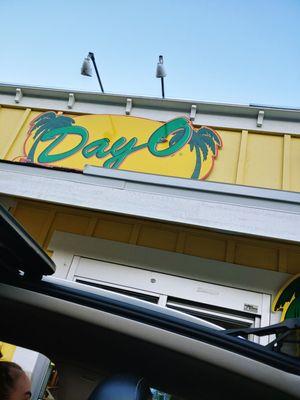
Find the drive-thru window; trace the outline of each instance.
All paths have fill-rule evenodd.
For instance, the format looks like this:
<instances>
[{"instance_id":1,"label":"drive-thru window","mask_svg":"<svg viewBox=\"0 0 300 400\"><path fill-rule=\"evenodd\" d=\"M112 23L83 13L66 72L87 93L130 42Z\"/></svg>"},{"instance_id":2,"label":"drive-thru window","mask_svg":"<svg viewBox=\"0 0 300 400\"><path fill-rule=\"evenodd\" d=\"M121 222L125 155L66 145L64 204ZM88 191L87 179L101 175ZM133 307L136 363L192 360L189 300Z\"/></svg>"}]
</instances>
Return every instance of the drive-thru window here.
<instances>
[{"instance_id":1,"label":"drive-thru window","mask_svg":"<svg viewBox=\"0 0 300 400\"><path fill-rule=\"evenodd\" d=\"M227 329L242 327L259 327L268 323L270 319L271 296L266 294L243 290L164 274L103 262L82 257L75 256L73 260L68 278L78 282L126 294L135 297L197 316L219 325Z\"/></svg>"}]
</instances>

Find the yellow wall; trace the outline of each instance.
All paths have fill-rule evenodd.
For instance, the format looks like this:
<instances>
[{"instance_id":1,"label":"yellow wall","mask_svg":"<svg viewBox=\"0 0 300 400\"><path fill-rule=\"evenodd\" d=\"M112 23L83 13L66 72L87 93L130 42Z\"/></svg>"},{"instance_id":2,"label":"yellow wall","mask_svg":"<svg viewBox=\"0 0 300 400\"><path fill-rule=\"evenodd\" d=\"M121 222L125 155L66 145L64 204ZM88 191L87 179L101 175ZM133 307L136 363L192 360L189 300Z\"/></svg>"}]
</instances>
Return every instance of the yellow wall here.
<instances>
[{"instance_id":1,"label":"yellow wall","mask_svg":"<svg viewBox=\"0 0 300 400\"><path fill-rule=\"evenodd\" d=\"M279 135L244 131L219 129L217 126L216 129L221 135L224 145L218 156L214 168L209 176L208 180L221 182L295 191L300 191L300 137L278 134ZM19 156L23 153L23 144L26 137L30 121L40 113L38 110L2 107L0 105L0 159L11 160Z\"/></svg>"},{"instance_id":2,"label":"yellow wall","mask_svg":"<svg viewBox=\"0 0 300 400\"><path fill-rule=\"evenodd\" d=\"M299 246L276 241L270 241L246 237L242 237L213 232L202 229L195 229L177 225L156 222L133 218L129 218L97 212L80 210L75 208L58 206L45 203L41 203L22 200L18 200L16 207L11 212L25 228L46 250L54 231L61 231L149 247L217 260L254 267L295 274L300 272L300 250Z\"/></svg>"},{"instance_id":3,"label":"yellow wall","mask_svg":"<svg viewBox=\"0 0 300 400\"><path fill-rule=\"evenodd\" d=\"M1 342L0 343L0 361L12 361L16 348L16 346L7 343Z\"/></svg>"}]
</instances>

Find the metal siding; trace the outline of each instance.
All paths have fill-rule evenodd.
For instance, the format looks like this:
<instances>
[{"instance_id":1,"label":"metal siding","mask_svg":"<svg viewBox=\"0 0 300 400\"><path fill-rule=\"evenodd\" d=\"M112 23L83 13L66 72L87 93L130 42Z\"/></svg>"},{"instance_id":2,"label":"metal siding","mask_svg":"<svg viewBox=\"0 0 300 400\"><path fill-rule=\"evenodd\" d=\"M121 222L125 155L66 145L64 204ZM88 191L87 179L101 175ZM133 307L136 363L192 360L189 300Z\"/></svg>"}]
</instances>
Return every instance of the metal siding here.
<instances>
[{"instance_id":1,"label":"metal siding","mask_svg":"<svg viewBox=\"0 0 300 400\"><path fill-rule=\"evenodd\" d=\"M300 249L298 248L297 250L293 251L288 250L287 255L287 272L292 274L296 274L300 272Z\"/></svg>"},{"instance_id":2,"label":"metal siding","mask_svg":"<svg viewBox=\"0 0 300 400\"><path fill-rule=\"evenodd\" d=\"M47 234L47 238L45 243L45 247L47 247L49 242L50 241L54 231L60 231L78 234L85 235L90 234L89 226L90 226L91 217L87 214L88 215L82 215L79 211L78 213L70 212L66 210L66 212L55 212L55 214L52 223L49 223L49 226Z\"/></svg>"},{"instance_id":3,"label":"metal siding","mask_svg":"<svg viewBox=\"0 0 300 400\"><path fill-rule=\"evenodd\" d=\"M134 224L127 223L122 220L116 220L118 221L106 219L99 217L101 218L97 218L97 222L94 230L93 235L95 237L122 242L129 243L134 226Z\"/></svg>"},{"instance_id":4,"label":"metal siding","mask_svg":"<svg viewBox=\"0 0 300 400\"><path fill-rule=\"evenodd\" d=\"M258 239L240 236L236 236L208 231L201 229L188 228L181 225L170 224L148 221L136 218L128 218L96 212L84 211L74 208L68 208L49 204L19 200L14 210L14 215L24 226L30 232L42 243L44 241L45 251L55 231L60 231L98 237L119 242L128 243L180 253L192 255L213 260L226 261L241 265L295 274L300 272L300 253L299 246L277 241Z\"/></svg>"},{"instance_id":5,"label":"metal siding","mask_svg":"<svg viewBox=\"0 0 300 400\"><path fill-rule=\"evenodd\" d=\"M221 238L216 235L201 235L187 234L185 243L184 252L186 254L222 261L226 261L226 246L227 244L223 237Z\"/></svg>"},{"instance_id":6,"label":"metal siding","mask_svg":"<svg viewBox=\"0 0 300 400\"><path fill-rule=\"evenodd\" d=\"M212 181L228 183L232 184L236 183L236 179L238 163L240 147L241 137L241 131L228 131L217 129L218 133L221 135L223 143L223 149L219 153L217 158L215 162L215 166L209 176L207 180Z\"/></svg>"},{"instance_id":7,"label":"metal siding","mask_svg":"<svg viewBox=\"0 0 300 400\"><path fill-rule=\"evenodd\" d=\"M17 131L18 123L22 117L24 113L24 109L20 109L1 107L0 110L0 138L1 142L0 151L0 157L5 159L7 153L13 140L15 139Z\"/></svg>"},{"instance_id":8,"label":"metal siding","mask_svg":"<svg viewBox=\"0 0 300 400\"><path fill-rule=\"evenodd\" d=\"M291 159L290 172L291 176L290 181L290 190L298 192L300 192L300 138L292 138L291 141L291 153L290 155Z\"/></svg>"},{"instance_id":9,"label":"metal siding","mask_svg":"<svg viewBox=\"0 0 300 400\"><path fill-rule=\"evenodd\" d=\"M300 168L300 138L290 137L290 145L286 135L280 134L277 135L260 132L253 132L243 131L243 136L241 130L225 130L221 128L216 130L221 134L224 144L223 148L215 161L215 165L208 179L211 181L229 183L235 183L259 187L300 191L300 182L298 172ZM29 122L40 112L36 110L17 108L11 108L2 106L0 109L0 141L1 145L0 158L7 160L12 160L19 156L23 153L23 144L26 139L27 132L29 128ZM189 161L193 164L193 157L189 157ZM187 147L186 152L191 153Z\"/></svg>"},{"instance_id":10,"label":"metal siding","mask_svg":"<svg viewBox=\"0 0 300 400\"><path fill-rule=\"evenodd\" d=\"M19 121L19 125L15 127L15 129L13 132L14 137L14 141L6 154L4 159L9 160L14 160L14 159L18 160L23 153L23 146L25 141L27 137L27 133L29 129L29 124L36 116L41 113L37 111L33 111L30 109L26 109L28 110L23 110L23 113Z\"/></svg>"},{"instance_id":11,"label":"metal siding","mask_svg":"<svg viewBox=\"0 0 300 400\"><path fill-rule=\"evenodd\" d=\"M274 270L278 270L278 248L269 246L266 243L262 246L258 244L243 242L245 243L239 243L236 245L234 262L238 264L246 265L261 268Z\"/></svg>"},{"instance_id":12,"label":"metal siding","mask_svg":"<svg viewBox=\"0 0 300 400\"><path fill-rule=\"evenodd\" d=\"M139 235L137 240L137 244L143 246L156 248L169 251L175 251L176 247L177 238L178 232L166 229L163 227L148 226L142 224Z\"/></svg>"},{"instance_id":13,"label":"metal siding","mask_svg":"<svg viewBox=\"0 0 300 400\"><path fill-rule=\"evenodd\" d=\"M283 188L282 187L283 163L283 137L279 136L255 134L249 134L248 137L244 180L243 184L251 186L279 189Z\"/></svg>"},{"instance_id":14,"label":"metal siding","mask_svg":"<svg viewBox=\"0 0 300 400\"><path fill-rule=\"evenodd\" d=\"M23 205L19 203L15 209L14 214L15 218L23 225L31 236L41 245L43 245L47 235L50 228L50 223L49 218L50 214L50 210L38 206Z\"/></svg>"}]
</instances>

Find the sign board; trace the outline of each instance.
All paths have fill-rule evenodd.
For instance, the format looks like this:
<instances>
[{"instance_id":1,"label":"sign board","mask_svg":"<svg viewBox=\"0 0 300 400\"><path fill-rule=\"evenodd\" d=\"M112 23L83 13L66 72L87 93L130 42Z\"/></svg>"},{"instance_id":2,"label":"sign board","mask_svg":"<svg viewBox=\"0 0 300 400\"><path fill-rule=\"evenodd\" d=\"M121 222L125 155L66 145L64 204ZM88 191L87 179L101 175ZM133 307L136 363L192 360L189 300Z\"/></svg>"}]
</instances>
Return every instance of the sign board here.
<instances>
[{"instance_id":1,"label":"sign board","mask_svg":"<svg viewBox=\"0 0 300 400\"><path fill-rule=\"evenodd\" d=\"M41 114L31 121L23 147L23 153L13 161L33 163L51 167L69 168L83 170L86 165L100 166L105 168L120 169L139 172L195 179L206 179L212 170L219 151L223 146L220 134L213 129L205 126L196 129L186 117L179 117L166 123L137 117L116 115L87 115L71 117L57 114L50 111Z\"/></svg>"},{"instance_id":2,"label":"sign board","mask_svg":"<svg viewBox=\"0 0 300 400\"><path fill-rule=\"evenodd\" d=\"M272 312L278 311L282 311L281 321L290 318L295 318L300 317L300 274L297 274L288 281L279 291L274 300L272 308Z\"/></svg>"}]
</instances>

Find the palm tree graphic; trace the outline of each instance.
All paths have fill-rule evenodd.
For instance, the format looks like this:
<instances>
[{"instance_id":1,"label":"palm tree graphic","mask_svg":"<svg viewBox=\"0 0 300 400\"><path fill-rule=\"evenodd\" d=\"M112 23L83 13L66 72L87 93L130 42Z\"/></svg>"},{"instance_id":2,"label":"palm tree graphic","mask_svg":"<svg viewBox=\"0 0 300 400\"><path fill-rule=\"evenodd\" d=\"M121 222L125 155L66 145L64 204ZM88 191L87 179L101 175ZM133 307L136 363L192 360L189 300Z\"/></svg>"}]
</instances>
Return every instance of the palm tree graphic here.
<instances>
[{"instance_id":1,"label":"palm tree graphic","mask_svg":"<svg viewBox=\"0 0 300 400\"><path fill-rule=\"evenodd\" d=\"M273 311L283 310L282 319L295 318L300 317L300 274L298 274L289 281L280 291L276 297L273 304Z\"/></svg>"},{"instance_id":2,"label":"palm tree graphic","mask_svg":"<svg viewBox=\"0 0 300 400\"><path fill-rule=\"evenodd\" d=\"M27 157L28 162L34 162L34 157L36 149L40 141L41 141L52 131L59 128L69 127L76 122L72 118L61 115L58 115L54 112L47 112L40 115L32 121L30 129L28 133L29 135L34 131L33 139L35 139L34 143L31 148Z\"/></svg>"},{"instance_id":3,"label":"palm tree graphic","mask_svg":"<svg viewBox=\"0 0 300 400\"><path fill-rule=\"evenodd\" d=\"M190 152L195 151L196 155L196 162L194 170L191 177L193 179L199 179L200 174L201 170L202 164L207 158L209 154L209 150L211 150L212 155L215 159L218 153L218 148L222 148L222 141L218 133L213 129L208 127L202 126L197 130L192 128L192 133L188 143L190 147ZM182 137L185 131L181 130L174 134L174 135L170 141L170 145L177 143Z\"/></svg>"}]
</instances>

